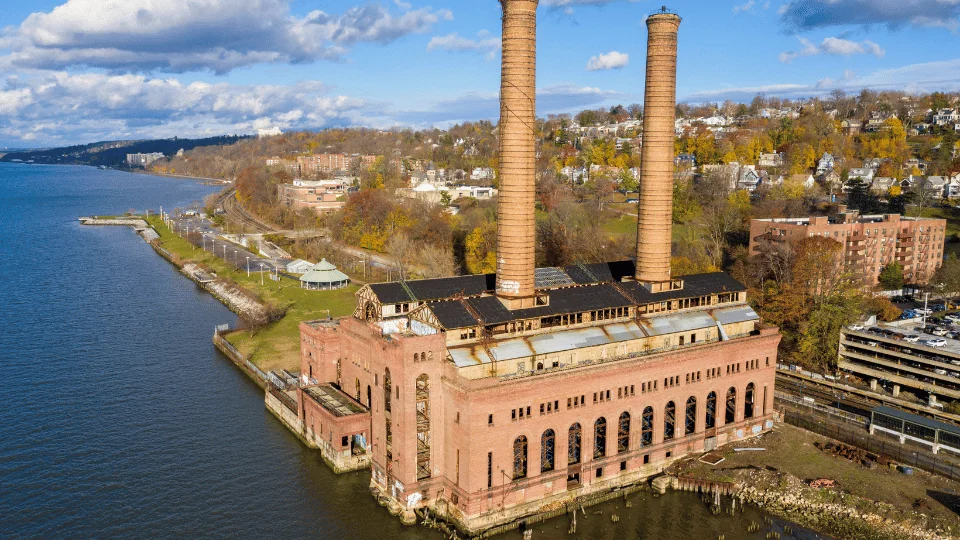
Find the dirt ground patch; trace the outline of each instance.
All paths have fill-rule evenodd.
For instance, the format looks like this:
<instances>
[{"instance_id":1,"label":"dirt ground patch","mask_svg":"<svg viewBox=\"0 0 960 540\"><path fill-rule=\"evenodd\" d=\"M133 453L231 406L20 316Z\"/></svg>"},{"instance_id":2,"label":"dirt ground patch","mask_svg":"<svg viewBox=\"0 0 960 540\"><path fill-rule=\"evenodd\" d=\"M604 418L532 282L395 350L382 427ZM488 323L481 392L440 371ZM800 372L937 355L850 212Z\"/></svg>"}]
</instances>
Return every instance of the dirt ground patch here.
<instances>
[{"instance_id":1,"label":"dirt ground patch","mask_svg":"<svg viewBox=\"0 0 960 540\"><path fill-rule=\"evenodd\" d=\"M770 488L788 491L808 488L811 481L827 478L836 482L836 488L818 489L810 488L810 494L822 501L847 504L862 512L871 512L896 521L911 520L933 527L960 532L960 483L916 469L913 475L905 475L890 467L878 466L872 469L832 452L820 450L833 440L786 424L779 424L772 433L735 444L723 450L725 460L714 467L693 459L682 462L674 472L719 481L731 481L762 488ZM735 452L735 448L766 448L762 451Z\"/></svg>"}]
</instances>

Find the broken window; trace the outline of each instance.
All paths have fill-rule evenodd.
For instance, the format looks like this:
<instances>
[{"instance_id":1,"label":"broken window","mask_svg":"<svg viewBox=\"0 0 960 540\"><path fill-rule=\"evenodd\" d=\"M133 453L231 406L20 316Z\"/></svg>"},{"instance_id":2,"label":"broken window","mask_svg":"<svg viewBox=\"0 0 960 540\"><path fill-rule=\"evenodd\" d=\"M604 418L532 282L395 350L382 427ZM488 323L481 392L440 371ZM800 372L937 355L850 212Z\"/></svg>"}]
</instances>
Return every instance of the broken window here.
<instances>
[{"instance_id":1,"label":"broken window","mask_svg":"<svg viewBox=\"0 0 960 540\"><path fill-rule=\"evenodd\" d=\"M618 453L626 452L629 448L630 426L630 415L627 411L620 415L618 427Z\"/></svg>"},{"instance_id":2,"label":"broken window","mask_svg":"<svg viewBox=\"0 0 960 540\"><path fill-rule=\"evenodd\" d=\"M606 453L606 421L604 417L600 417L595 423L595 448L593 457L596 459L605 457Z\"/></svg>"},{"instance_id":3,"label":"broken window","mask_svg":"<svg viewBox=\"0 0 960 540\"><path fill-rule=\"evenodd\" d=\"M674 438L675 433L676 411L675 403L670 400L665 407L664 427L663 440L665 441Z\"/></svg>"},{"instance_id":4,"label":"broken window","mask_svg":"<svg viewBox=\"0 0 960 540\"><path fill-rule=\"evenodd\" d=\"M717 394L711 391L707 398L706 405L706 412L705 429L711 429L716 427Z\"/></svg>"},{"instance_id":5,"label":"broken window","mask_svg":"<svg viewBox=\"0 0 960 540\"><path fill-rule=\"evenodd\" d=\"M641 423L641 446L650 446L653 442L653 433L654 413L653 408L648 406L643 411Z\"/></svg>"},{"instance_id":6,"label":"broken window","mask_svg":"<svg viewBox=\"0 0 960 540\"><path fill-rule=\"evenodd\" d=\"M555 432L551 429L546 430L541 437L541 472L546 472L553 471L555 467Z\"/></svg>"},{"instance_id":7,"label":"broken window","mask_svg":"<svg viewBox=\"0 0 960 540\"><path fill-rule=\"evenodd\" d=\"M736 387L732 387L727 391L726 401L725 424L731 424L735 422L736 416Z\"/></svg>"},{"instance_id":8,"label":"broken window","mask_svg":"<svg viewBox=\"0 0 960 540\"><path fill-rule=\"evenodd\" d=\"M696 429L696 425L697 405L695 397L691 396L687 401L685 411L685 435L695 434Z\"/></svg>"},{"instance_id":9,"label":"broken window","mask_svg":"<svg viewBox=\"0 0 960 540\"><path fill-rule=\"evenodd\" d=\"M528 445L527 438L521 435L515 439L513 451L513 479L525 478L527 475L527 455Z\"/></svg>"},{"instance_id":10,"label":"broken window","mask_svg":"<svg viewBox=\"0 0 960 540\"><path fill-rule=\"evenodd\" d=\"M755 387L754 383L750 383L747 387L745 393L745 409L744 418L753 418L755 408L754 404L755 396Z\"/></svg>"},{"instance_id":11,"label":"broken window","mask_svg":"<svg viewBox=\"0 0 960 540\"><path fill-rule=\"evenodd\" d=\"M568 435L568 465L578 464L581 460L581 449L582 431L580 423L575 423L569 428Z\"/></svg>"}]
</instances>

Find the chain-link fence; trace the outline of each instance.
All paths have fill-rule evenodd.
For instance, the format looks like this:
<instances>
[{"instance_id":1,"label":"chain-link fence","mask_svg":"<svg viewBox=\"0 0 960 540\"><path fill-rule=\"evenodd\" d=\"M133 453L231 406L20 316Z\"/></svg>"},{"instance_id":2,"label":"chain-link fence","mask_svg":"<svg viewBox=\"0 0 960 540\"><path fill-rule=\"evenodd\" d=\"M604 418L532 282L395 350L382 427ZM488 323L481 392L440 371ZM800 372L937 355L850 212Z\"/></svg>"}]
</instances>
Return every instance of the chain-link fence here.
<instances>
[{"instance_id":1,"label":"chain-link fence","mask_svg":"<svg viewBox=\"0 0 960 540\"><path fill-rule=\"evenodd\" d=\"M783 414L784 422L832 438L849 445L861 448L873 453L886 456L899 463L917 468L952 479L960 479L960 464L957 459L944 454L934 454L928 449L901 443L893 438L883 435L871 435L865 427L854 424L846 424L833 418L828 418L812 411L798 411L787 408Z\"/></svg>"}]
</instances>

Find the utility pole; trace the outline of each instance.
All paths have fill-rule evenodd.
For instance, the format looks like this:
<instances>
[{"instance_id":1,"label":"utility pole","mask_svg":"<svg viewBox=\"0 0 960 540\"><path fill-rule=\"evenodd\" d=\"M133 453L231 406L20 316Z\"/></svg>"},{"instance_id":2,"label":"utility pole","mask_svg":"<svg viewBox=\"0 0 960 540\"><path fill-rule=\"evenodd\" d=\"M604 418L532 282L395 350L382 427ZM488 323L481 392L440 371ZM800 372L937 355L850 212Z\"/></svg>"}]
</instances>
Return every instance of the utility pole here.
<instances>
[{"instance_id":1,"label":"utility pole","mask_svg":"<svg viewBox=\"0 0 960 540\"><path fill-rule=\"evenodd\" d=\"M928 306L929 292L925 293L924 307L923 320L923 326L926 327L926 324L928 312Z\"/></svg>"}]
</instances>

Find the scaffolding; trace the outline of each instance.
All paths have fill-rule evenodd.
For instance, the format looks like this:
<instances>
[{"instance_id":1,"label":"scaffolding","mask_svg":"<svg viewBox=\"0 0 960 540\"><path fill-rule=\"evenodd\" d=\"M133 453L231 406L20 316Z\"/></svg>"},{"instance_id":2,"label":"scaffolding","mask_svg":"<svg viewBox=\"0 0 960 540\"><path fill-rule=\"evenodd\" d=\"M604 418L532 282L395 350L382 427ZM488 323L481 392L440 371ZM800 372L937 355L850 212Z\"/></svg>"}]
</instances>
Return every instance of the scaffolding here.
<instances>
[{"instance_id":1,"label":"scaffolding","mask_svg":"<svg viewBox=\"0 0 960 540\"><path fill-rule=\"evenodd\" d=\"M696 423L697 407L696 398L691 396L686 403L685 414L685 435L690 435L696 433Z\"/></svg>"},{"instance_id":2,"label":"scaffolding","mask_svg":"<svg viewBox=\"0 0 960 540\"><path fill-rule=\"evenodd\" d=\"M543 473L553 471L555 468L555 432L551 429L546 430L541 437L541 472Z\"/></svg>"},{"instance_id":3,"label":"scaffolding","mask_svg":"<svg viewBox=\"0 0 960 540\"><path fill-rule=\"evenodd\" d=\"M417 481L429 479L431 475L430 459L431 455L430 440L430 405L428 376L424 374L418 377L416 381L416 418L417 440Z\"/></svg>"},{"instance_id":4,"label":"scaffolding","mask_svg":"<svg viewBox=\"0 0 960 540\"><path fill-rule=\"evenodd\" d=\"M519 479L527 477L527 460L528 442L526 437L521 435L514 442L513 467L513 479Z\"/></svg>"},{"instance_id":5,"label":"scaffolding","mask_svg":"<svg viewBox=\"0 0 960 540\"><path fill-rule=\"evenodd\" d=\"M621 414L619 419L618 432L618 453L622 453L629 450L630 424L630 415L627 411Z\"/></svg>"},{"instance_id":6,"label":"scaffolding","mask_svg":"<svg viewBox=\"0 0 960 540\"><path fill-rule=\"evenodd\" d=\"M676 407L674 402L670 400L665 407L664 426L663 440L666 441L674 438L675 434L676 418Z\"/></svg>"},{"instance_id":7,"label":"scaffolding","mask_svg":"<svg viewBox=\"0 0 960 540\"><path fill-rule=\"evenodd\" d=\"M716 427L717 396L715 392L710 392L707 398L706 405L706 410L705 429L712 429Z\"/></svg>"},{"instance_id":8,"label":"scaffolding","mask_svg":"<svg viewBox=\"0 0 960 540\"><path fill-rule=\"evenodd\" d=\"M654 413L653 408L648 406L643 410L641 421L641 446L648 446L653 444L653 435Z\"/></svg>"},{"instance_id":9,"label":"scaffolding","mask_svg":"<svg viewBox=\"0 0 960 540\"><path fill-rule=\"evenodd\" d=\"M600 417L595 424L595 446L593 458L596 459L602 458L606 456L606 421L604 417Z\"/></svg>"},{"instance_id":10,"label":"scaffolding","mask_svg":"<svg viewBox=\"0 0 960 540\"><path fill-rule=\"evenodd\" d=\"M731 387L728 391L726 397L726 401L725 424L731 424L735 422L736 416L736 387Z\"/></svg>"},{"instance_id":11,"label":"scaffolding","mask_svg":"<svg viewBox=\"0 0 960 540\"><path fill-rule=\"evenodd\" d=\"M581 425L579 423L575 423L569 428L568 437L568 465L580 464L581 460L581 453L582 431Z\"/></svg>"}]
</instances>

